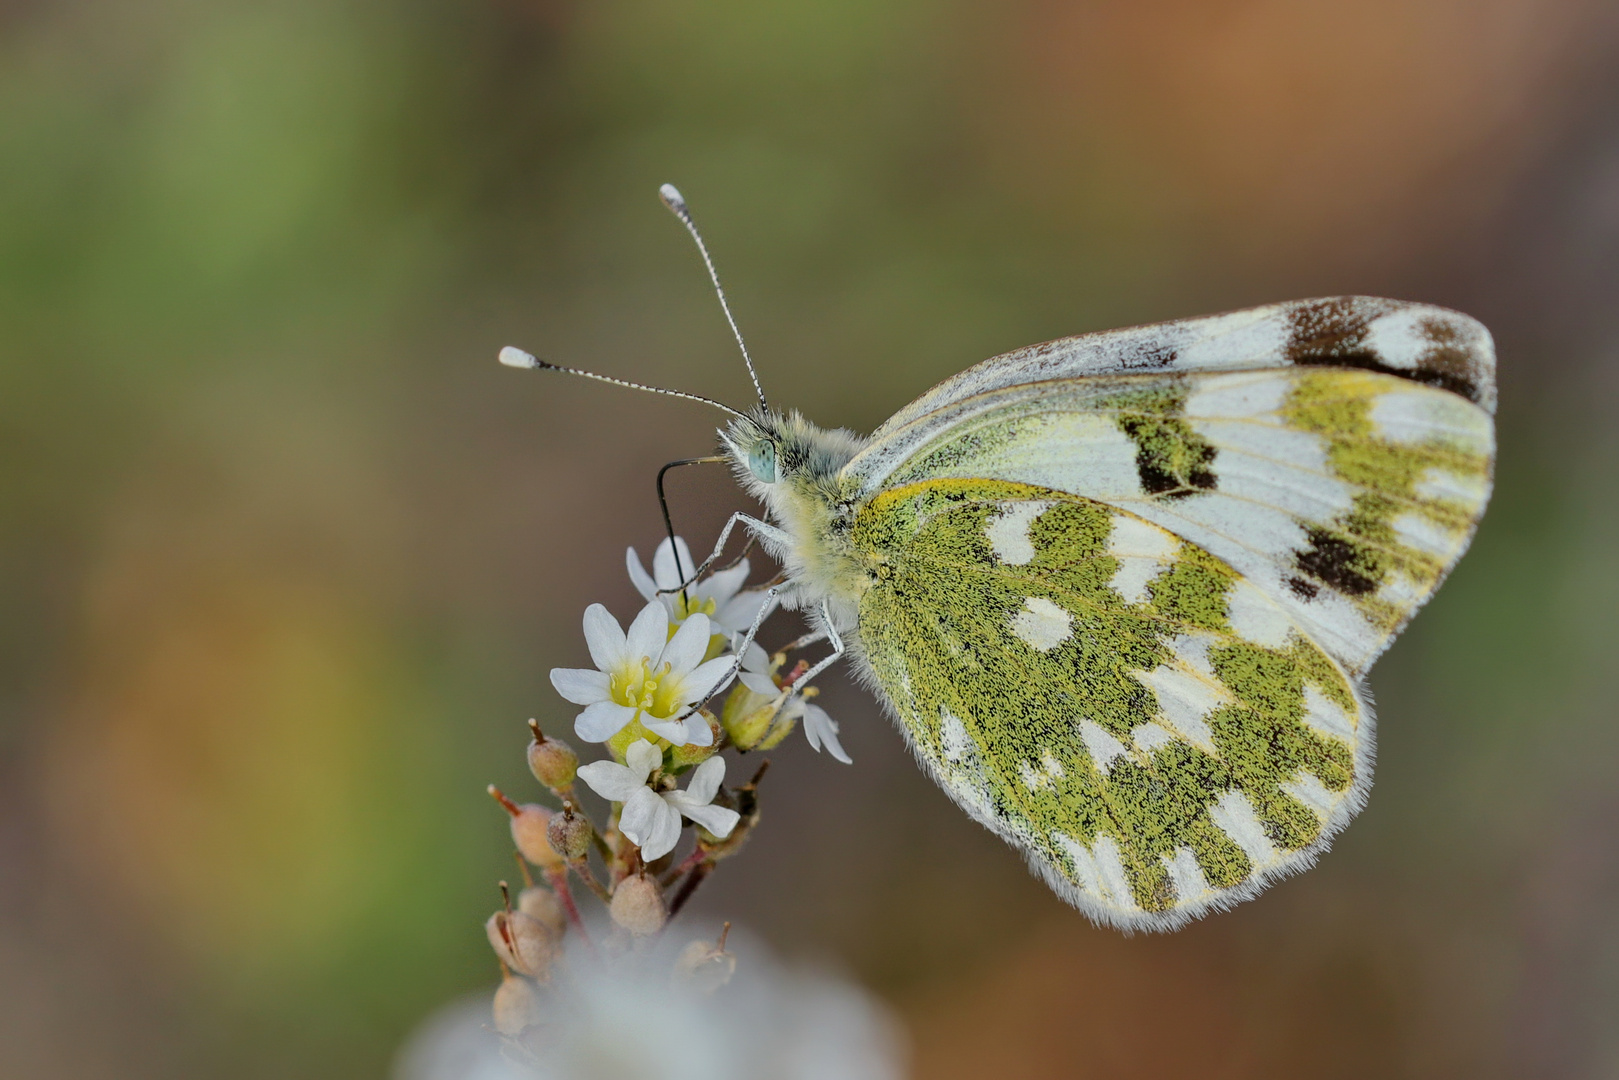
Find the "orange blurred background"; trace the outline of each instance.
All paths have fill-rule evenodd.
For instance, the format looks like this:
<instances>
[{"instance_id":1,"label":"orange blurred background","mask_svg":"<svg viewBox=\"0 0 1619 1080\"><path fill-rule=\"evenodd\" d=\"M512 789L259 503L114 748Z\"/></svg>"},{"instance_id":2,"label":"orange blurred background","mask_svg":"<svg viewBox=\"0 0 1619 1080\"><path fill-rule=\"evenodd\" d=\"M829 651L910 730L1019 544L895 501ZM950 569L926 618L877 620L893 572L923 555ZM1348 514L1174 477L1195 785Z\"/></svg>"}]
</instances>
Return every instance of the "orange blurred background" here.
<instances>
[{"instance_id":1,"label":"orange blurred background","mask_svg":"<svg viewBox=\"0 0 1619 1080\"><path fill-rule=\"evenodd\" d=\"M509 867L504 825L483 784L526 793L525 719L567 725L546 671L584 662L579 616L592 600L634 613L619 551L656 545L655 467L710 448L715 416L703 407L512 372L493 363L505 343L623 376L745 401L746 378L688 241L655 199L659 182L677 182L703 223L771 395L827 425L868 430L930 384L986 356L1050 337L1299 297L1357 291L1441 303L1475 314L1496 332L1502 379L1498 495L1470 556L1372 677L1381 708L1379 779L1368 808L1316 870L1173 936L1124 938L1084 923L922 777L871 699L839 677L820 699L842 722L850 769L791 741L776 754L757 842L704 886L696 908L750 925L782 951L840 964L892 1003L910 1026L918 1077L1607 1077L1619 1074L1619 566L1619 8L1592 0L1007 2L465 2L15 0L0 6L0 1058L6 1078L383 1076L400 1038L435 1004L496 979L480 926ZM719 471L673 479L677 525L701 549L742 498Z\"/></svg>"}]
</instances>

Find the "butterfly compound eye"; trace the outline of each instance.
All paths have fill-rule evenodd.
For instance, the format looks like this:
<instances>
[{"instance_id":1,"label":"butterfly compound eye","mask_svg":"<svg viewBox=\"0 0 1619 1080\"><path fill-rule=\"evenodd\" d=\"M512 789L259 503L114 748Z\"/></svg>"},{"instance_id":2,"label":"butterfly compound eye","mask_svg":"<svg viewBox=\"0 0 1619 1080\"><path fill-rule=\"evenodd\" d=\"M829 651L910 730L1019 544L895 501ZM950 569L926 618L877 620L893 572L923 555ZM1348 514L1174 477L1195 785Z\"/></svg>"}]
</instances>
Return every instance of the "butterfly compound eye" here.
<instances>
[{"instance_id":1,"label":"butterfly compound eye","mask_svg":"<svg viewBox=\"0 0 1619 1080\"><path fill-rule=\"evenodd\" d=\"M764 483L775 483L777 478L776 450L773 442L764 438L753 446L749 452L748 462L750 470L757 479Z\"/></svg>"}]
</instances>

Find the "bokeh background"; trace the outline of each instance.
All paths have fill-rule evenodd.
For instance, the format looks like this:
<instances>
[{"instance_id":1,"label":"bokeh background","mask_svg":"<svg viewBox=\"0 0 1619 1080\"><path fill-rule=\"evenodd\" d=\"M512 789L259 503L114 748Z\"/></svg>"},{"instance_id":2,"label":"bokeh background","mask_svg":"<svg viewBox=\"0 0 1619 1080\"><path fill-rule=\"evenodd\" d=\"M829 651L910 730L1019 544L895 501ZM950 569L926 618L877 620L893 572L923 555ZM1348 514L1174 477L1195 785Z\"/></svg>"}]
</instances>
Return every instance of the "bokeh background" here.
<instances>
[{"instance_id":1,"label":"bokeh background","mask_svg":"<svg viewBox=\"0 0 1619 1080\"><path fill-rule=\"evenodd\" d=\"M490 779L527 794L524 720L566 725L546 670L583 661L579 614L593 600L634 613L620 552L656 543L655 466L709 449L716 416L702 407L497 367L500 345L744 402L746 380L688 241L654 196L658 182L678 182L705 225L770 393L825 424L867 430L932 383L990 354L1055 336L1312 295L1367 292L1442 303L1481 317L1497 334L1502 378L1498 494L1470 556L1372 677L1381 704L1379 781L1367 810L1316 870L1175 936L1127 938L1086 925L920 776L869 698L837 679L821 699L842 721L852 769L791 742L776 754L761 835L698 894L705 914L743 920L783 952L842 967L891 1002L910 1028L918 1077L1608 1077L1619 1074L1619 498L1619 9L1605 0L1000 0L461 0L5 0L0 18L0 1073L11 1078L382 1077L401 1037L437 1004L495 980L480 926L510 865L503 818L481 791ZM699 547L741 499L720 470L674 478L677 524Z\"/></svg>"}]
</instances>

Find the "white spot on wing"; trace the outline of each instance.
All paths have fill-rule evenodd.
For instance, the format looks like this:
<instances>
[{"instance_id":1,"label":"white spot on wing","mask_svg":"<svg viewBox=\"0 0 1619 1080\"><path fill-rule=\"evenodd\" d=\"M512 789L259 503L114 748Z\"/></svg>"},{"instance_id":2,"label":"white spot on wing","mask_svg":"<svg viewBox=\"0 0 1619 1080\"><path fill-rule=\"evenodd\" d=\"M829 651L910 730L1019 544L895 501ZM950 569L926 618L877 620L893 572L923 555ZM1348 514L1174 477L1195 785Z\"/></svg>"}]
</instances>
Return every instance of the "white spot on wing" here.
<instances>
[{"instance_id":1,"label":"white spot on wing","mask_svg":"<svg viewBox=\"0 0 1619 1080\"><path fill-rule=\"evenodd\" d=\"M1111 900L1119 907L1134 910L1137 906L1134 901L1123 866L1117 843L1112 836L1099 835L1091 846L1101 881Z\"/></svg>"},{"instance_id":2,"label":"white spot on wing","mask_svg":"<svg viewBox=\"0 0 1619 1080\"><path fill-rule=\"evenodd\" d=\"M1353 746L1355 739L1355 726L1348 714L1337 704L1312 684L1306 682L1303 689L1304 707L1304 722L1319 733Z\"/></svg>"},{"instance_id":3,"label":"white spot on wing","mask_svg":"<svg viewBox=\"0 0 1619 1080\"><path fill-rule=\"evenodd\" d=\"M1421 308L1402 308L1373 320L1369 323L1363 344L1378 355L1388 367L1404 370L1414 370L1422 356L1430 350L1432 343L1420 325L1425 316L1431 316L1431 311Z\"/></svg>"},{"instance_id":4,"label":"white spot on wing","mask_svg":"<svg viewBox=\"0 0 1619 1080\"><path fill-rule=\"evenodd\" d=\"M1245 580L1237 580L1227 597L1227 616L1234 632L1246 641L1271 649L1285 649L1292 624L1287 615L1259 590Z\"/></svg>"},{"instance_id":5,"label":"white spot on wing","mask_svg":"<svg viewBox=\"0 0 1619 1080\"><path fill-rule=\"evenodd\" d=\"M1100 875L1090 849L1076 839L1060 831L1053 831L1051 835L1054 840L1068 854L1074 870L1074 875L1082 889L1100 897L1105 895L1103 889Z\"/></svg>"},{"instance_id":6,"label":"white spot on wing","mask_svg":"<svg viewBox=\"0 0 1619 1080\"><path fill-rule=\"evenodd\" d=\"M1372 402L1369 417L1380 436L1397 442L1414 443L1438 437L1458 441L1474 449L1487 449L1491 439L1491 423L1487 414L1477 406L1456 395L1419 386L1400 386L1378 395Z\"/></svg>"},{"instance_id":7,"label":"white spot on wing","mask_svg":"<svg viewBox=\"0 0 1619 1080\"><path fill-rule=\"evenodd\" d=\"M1105 775L1109 771L1112 761L1127 752L1127 748L1117 739L1091 720L1087 718L1080 721L1080 734L1087 750L1101 772Z\"/></svg>"},{"instance_id":8,"label":"white spot on wing","mask_svg":"<svg viewBox=\"0 0 1619 1080\"><path fill-rule=\"evenodd\" d=\"M1150 754L1159 748L1175 742L1175 735L1157 723L1149 722L1132 729L1131 736L1135 749L1140 752Z\"/></svg>"},{"instance_id":9,"label":"white spot on wing","mask_svg":"<svg viewBox=\"0 0 1619 1080\"><path fill-rule=\"evenodd\" d=\"M1414 486L1415 493L1423 497L1459 503L1470 508L1483 502L1487 495L1487 482L1483 476L1465 476L1435 467L1427 468L1422 477Z\"/></svg>"},{"instance_id":10,"label":"white spot on wing","mask_svg":"<svg viewBox=\"0 0 1619 1080\"><path fill-rule=\"evenodd\" d=\"M1271 372L1212 377L1194 384L1197 388L1186 400L1182 414L1188 419L1216 418L1227 419L1251 419L1274 415L1282 408L1292 387L1290 375L1285 369Z\"/></svg>"},{"instance_id":11,"label":"white spot on wing","mask_svg":"<svg viewBox=\"0 0 1619 1080\"><path fill-rule=\"evenodd\" d=\"M941 743L945 759L953 764L960 764L974 751L975 747L962 721L947 709L941 709Z\"/></svg>"},{"instance_id":12,"label":"white spot on wing","mask_svg":"<svg viewBox=\"0 0 1619 1080\"><path fill-rule=\"evenodd\" d=\"M1217 752L1212 739L1212 734L1204 719L1212 710L1234 699L1222 686L1210 683L1193 672L1178 666L1163 665L1149 672L1135 672L1135 677L1152 689L1159 703L1162 722L1188 741L1209 753Z\"/></svg>"},{"instance_id":13,"label":"white spot on wing","mask_svg":"<svg viewBox=\"0 0 1619 1080\"><path fill-rule=\"evenodd\" d=\"M1041 766L1046 773L1054 778L1060 779L1065 776L1065 771L1060 761L1055 758L1050 751L1042 751L1041 760Z\"/></svg>"},{"instance_id":14,"label":"white spot on wing","mask_svg":"<svg viewBox=\"0 0 1619 1080\"><path fill-rule=\"evenodd\" d=\"M1248 857L1257 870L1277 859L1277 853L1251 802L1240 790L1232 789L1226 792L1208 809L1211 819Z\"/></svg>"},{"instance_id":15,"label":"white spot on wing","mask_svg":"<svg viewBox=\"0 0 1619 1080\"><path fill-rule=\"evenodd\" d=\"M1018 765L1019 776L1025 787L1032 792L1036 792L1053 785L1052 779L1037 768L1030 761L1022 761Z\"/></svg>"},{"instance_id":16,"label":"white spot on wing","mask_svg":"<svg viewBox=\"0 0 1619 1080\"><path fill-rule=\"evenodd\" d=\"M1165 644L1182 665L1210 679L1218 681L1209 654L1211 647L1217 643L1218 639L1208 633L1195 632L1177 635Z\"/></svg>"},{"instance_id":17,"label":"white spot on wing","mask_svg":"<svg viewBox=\"0 0 1619 1080\"><path fill-rule=\"evenodd\" d=\"M1009 445L976 461L965 461L949 474L1013 480L1072 493L1121 492L1139 496L1142 492L1136 458L1139 449L1108 414L1065 412L1037 415L1018 422L1016 436Z\"/></svg>"},{"instance_id":18,"label":"white spot on wing","mask_svg":"<svg viewBox=\"0 0 1619 1080\"><path fill-rule=\"evenodd\" d=\"M1028 534L1035 519L1053 504L1046 501L1030 502L1010 502L1001 504L1001 513L986 520L985 532L995 556L1003 563L1009 565L1025 565L1033 560L1036 554Z\"/></svg>"},{"instance_id":19,"label":"white spot on wing","mask_svg":"<svg viewBox=\"0 0 1619 1080\"><path fill-rule=\"evenodd\" d=\"M1169 560L1179 547L1179 540L1162 529L1129 515L1114 515L1112 519L1106 550L1107 554L1120 561L1109 586L1129 603L1143 603L1149 598L1149 583L1167 568Z\"/></svg>"},{"instance_id":20,"label":"white spot on wing","mask_svg":"<svg viewBox=\"0 0 1619 1080\"><path fill-rule=\"evenodd\" d=\"M1301 769L1292 779L1280 786L1281 790L1305 805L1323 822L1328 819L1341 798L1327 789L1320 779L1313 774Z\"/></svg>"},{"instance_id":21,"label":"white spot on wing","mask_svg":"<svg viewBox=\"0 0 1619 1080\"><path fill-rule=\"evenodd\" d=\"M1402 544L1418 550L1445 557L1449 556L1458 543L1447 530L1419 512L1408 512L1394 519L1390 524Z\"/></svg>"},{"instance_id":22,"label":"white spot on wing","mask_svg":"<svg viewBox=\"0 0 1619 1080\"><path fill-rule=\"evenodd\" d=\"M1290 323L1276 317L1274 308L1262 308L1199 319L1195 324L1197 335L1179 349L1176 362L1177 368L1259 366L1284 353Z\"/></svg>"},{"instance_id":23,"label":"white spot on wing","mask_svg":"<svg viewBox=\"0 0 1619 1080\"><path fill-rule=\"evenodd\" d=\"M1023 608L1013 614L1009 622L1009 628L1018 638L1039 651L1048 652L1062 644L1072 636L1072 615L1045 597L1027 597L1024 602Z\"/></svg>"},{"instance_id":24,"label":"white spot on wing","mask_svg":"<svg viewBox=\"0 0 1619 1080\"><path fill-rule=\"evenodd\" d=\"M1174 886L1177 900L1182 903L1196 901L1203 898L1212 891L1192 850L1188 847L1183 846L1177 848L1172 855L1160 856Z\"/></svg>"}]
</instances>

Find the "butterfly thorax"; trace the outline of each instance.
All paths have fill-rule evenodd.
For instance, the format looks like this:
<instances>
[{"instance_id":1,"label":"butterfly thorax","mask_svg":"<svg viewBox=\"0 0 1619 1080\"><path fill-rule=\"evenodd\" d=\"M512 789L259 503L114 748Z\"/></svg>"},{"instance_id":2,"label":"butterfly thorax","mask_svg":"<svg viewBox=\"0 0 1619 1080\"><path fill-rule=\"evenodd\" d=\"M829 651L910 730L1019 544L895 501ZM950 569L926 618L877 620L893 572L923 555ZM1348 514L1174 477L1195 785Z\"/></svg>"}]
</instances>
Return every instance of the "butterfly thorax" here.
<instances>
[{"instance_id":1,"label":"butterfly thorax","mask_svg":"<svg viewBox=\"0 0 1619 1080\"><path fill-rule=\"evenodd\" d=\"M869 580L865 558L850 545L850 525L858 505L852 485L840 475L844 466L868 440L844 429L821 429L794 412L782 413L761 409L732 423L720 436L742 486L767 505L770 518L788 539L760 537L762 545L781 563L793 592L782 599L791 606L810 607L829 599L841 627L853 625L854 607Z\"/></svg>"}]
</instances>

